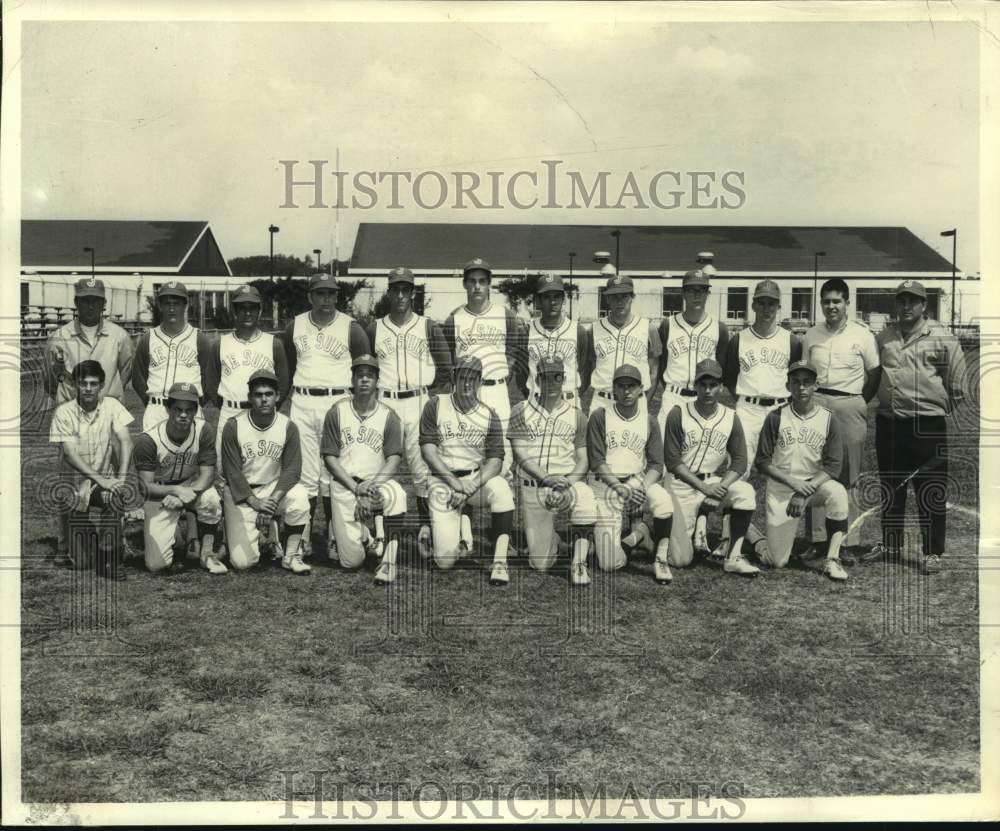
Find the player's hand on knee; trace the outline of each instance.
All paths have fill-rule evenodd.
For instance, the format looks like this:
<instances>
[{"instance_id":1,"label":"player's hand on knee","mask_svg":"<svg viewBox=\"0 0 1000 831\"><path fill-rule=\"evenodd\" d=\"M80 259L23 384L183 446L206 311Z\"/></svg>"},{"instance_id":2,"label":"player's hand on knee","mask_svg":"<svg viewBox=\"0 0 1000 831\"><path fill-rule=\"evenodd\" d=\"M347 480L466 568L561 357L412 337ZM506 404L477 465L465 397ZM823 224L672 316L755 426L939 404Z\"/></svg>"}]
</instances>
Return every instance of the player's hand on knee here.
<instances>
[{"instance_id":1,"label":"player's hand on knee","mask_svg":"<svg viewBox=\"0 0 1000 831\"><path fill-rule=\"evenodd\" d=\"M268 512L258 512L255 522L257 530L261 533L265 535L269 533L271 523L273 519L273 514Z\"/></svg>"},{"instance_id":2,"label":"player's hand on knee","mask_svg":"<svg viewBox=\"0 0 1000 831\"><path fill-rule=\"evenodd\" d=\"M460 509L465 503L468 497L468 495L461 490L452 490L449 495L448 500L448 507L455 510Z\"/></svg>"},{"instance_id":3,"label":"player's hand on knee","mask_svg":"<svg viewBox=\"0 0 1000 831\"><path fill-rule=\"evenodd\" d=\"M647 498L645 491L641 486L631 486L629 489L629 495L626 503L629 508L636 509L640 509L645 505Z\"/></svg>"},{"instance_id":4,"label":"player's hand on knee","mask_svg":"<svg viewBox=\"0 0 1000 831\"><path fill-rule=\"evenodd\" d=\"M796 518L800 517L804 511L805 498L799 494L795 494L789 501L786 511L789 517Z\"/></svg>"},{"instance_id":5,"label":"player's hand on knee","mask_svg":"<svg viewBox=\"0 0 1000 831\"><path fill-rule=\"evenodd\" d=\"M797 485L794 489L797 495L807 498L815 493L818 487L808 480L798 480Z\"/></svg>"},{"instance_id":6,"label":"player's hand on knee","mask_svg":"<svg viewBox=\"0 0 1000 831\"><path fill-rule=\"evenodd\" d=\"M172 494L169 494L163 498L162 503L163 508L176 511L181 510L184 506L184 504L180 498Z\"/></svg>"},{"instance_id":7,"label":"player's hand on knee","mask_svg":"<svg viewBox=\"0 0 1000 831\"><path fill-rule=\"evenodd\" d=\"M543 478L540 484L544 487L549 488L555 491L564 491L571 487L571 483L565 476L553 475L548 475Z\"/></svg>"},{"instance_id":8,"label":"player's hand on knee","mask_svg":"<svg viewBox=\"0 0 1000 831\"><path fill-rule=\"evenodd\" d=\"M260 511L263 513L270 515L276 512L278 505L278 501L272 496L262 500Z\"/></svg>"},{"instance_id":9,"label":"player's hand on knee","mask_svg":"<svg viewBox=\"0 0 1000 831\"><path fill-rule=\"evenodd\" d=\"M183 505L187 505L195 501L198 496L192 488L185 486L177 486L174 495Z\"/></svg>"}]
</instances>

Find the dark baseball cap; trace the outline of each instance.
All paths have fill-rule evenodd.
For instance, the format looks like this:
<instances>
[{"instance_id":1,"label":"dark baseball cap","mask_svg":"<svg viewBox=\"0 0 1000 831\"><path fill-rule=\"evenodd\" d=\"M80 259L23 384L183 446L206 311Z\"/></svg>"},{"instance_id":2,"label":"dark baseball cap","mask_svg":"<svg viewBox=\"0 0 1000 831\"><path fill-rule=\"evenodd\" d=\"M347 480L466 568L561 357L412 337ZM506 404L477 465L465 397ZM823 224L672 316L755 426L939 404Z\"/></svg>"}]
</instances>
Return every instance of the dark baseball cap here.
<instances>
[{"instance_id":1,"label":"dark baseball cap","mask_svg":"<svg viewBox=\"0 0 1000 831\"><path fill-rule=\"evenodd\" d=\"M270 382L277 390L278 383L278 379L275 373L271 370L265 368L254 371L250 376L248 380L248 388L252 389L257 382L262 381Z\"/></svg>"},{"instance_id":2,"label":"dark baseball cap","mask_svg":"<svg viewBox=\"0 0 1000 831\"><path fill-rule=\"evenodd\" d=\"M604 292L605 296L620 294L634 294L634 285L631 278L620 274L616 274L607 280Z\"/></svg>"},{"instance_id":3,"label":"dark baseball cap","mask_svg":"<svg viewBox=\"0 0 1000 831\"><path fill-rule=\"evenodd\" d=\"M703 377L707 376L721 381L723 377L723 371L721 366L715 359L704 359L696 365L694 379L696 381Z\"/></svg>"},{"instance_id":4,"label":"dark baseball cap","mask_svg":"<svg viewBox=\"0 0 1000 831\"><path fill-rule=\"evenodd\" d=\"M558 356L547 356L541 358L538 363L536 370L536 376L552 373L561 373L565 372L565 366L562 357Z\"/></svg>"},{"instance_id":5,"label":"dark baseball cap","mask_svg":"<svg viewBox=\"0 0 1000 831\"><path fill-rule=\"evenodd\" d=\"M613 383L625 379L633 380L641 384L642 382L642 377L638 368L630 364L623 364L614 370Z\"/></svg>"},{"instance_id":6,"label":"dark baseball cap","mask_svg":"<svg viewBox=\"0 0 1000 831\"><path fill-rule=\"evenodd\" d=\"M96 297L105 298L105 288L103 282L92 277L79 279L75 285L75 297Z\"/></svg>"},{"instance_id":7,"label":"dark baseball cap","mask_svg":"<svg viewBox=\"0 0 1000 831\"><path fill-rule=\"evenodd\" d=\"M401 284L414 285L414 275L408 268L398 267L391 270L388 274L388 285Z\"/></svg>"},{"instance_id":8,"label":"dark baseball cap","mask_svg":"<svg viewBox=\"0 0 1000 831\"><path fill-rule=\"evenodd\" d=\"M563 282L560 274L553 272L547 272L540 276L536 284L535 291L536 294L551 292L564 292Z\"/></svg>"},{"instance_id":9,"label":"dark baseball cap","mask_svg":"<svg viewBox=\"0 0 1000 831\"><path fill-rule=\"evenodd\" d=\"M463 268L463 277L473 271L480 270L485 272L492 277L492 269L488 262L478 257L466 262Z\"/></svg>"},{"instance_id":10,"label":"dark baseball cap","mask_svg":"<svg viewBox=\"0 0 1000 831\"><path fill-rule=\"evenodd\" d=\"M162 297L173 296L178 297L187 301L188 299L188 292L185 286L178 281L169 281L161 286L157 295L158 299Z\"/></svg>"},{"instance_id":11,"label":"dark baseball cap","mask_svg":"<svg viewBox=\"0 0 1000 831\"><path fill-rule=\"evenodd\" d=\"M261 304L261 299L260 294L256 288L247 284L243 284L231 293L230 300L230 304L243 303L252 303Z\"/></svg>"},{"instance_id":12,"label":"dark baseball cap","mask_svg":"<svg viewBox=\"0 0 1000 831\"><path fill-rule=\"evenodd\" d=\"M682 288L703 286L708 288L710 284L710 278L703 269L697 269L686 272L682 281Z\"/></svg>"},{"instance_id":13,"label":"dark baseball cap","mask_svg":"<svg viewBox=\"0 0 1000 831\"><path fill-rule=\"evenodd\" d=\"M755 299L763 297L781 301L781 296L780 288L776 282L772 280L765 280L756 284L754 291L753 298Z\"/></svg>"},{"instance_id":14,"label":"dark baseball cap","mask_svg":"<svg viewBox=\"0 0 1000 831\"><path fill-rule=\"evenodd\" d=\"M913 280L907 280L898 285L894 293L897 297L904 294L910 294L922 299L926 300L927 296L925 288L919 281Z\"/></svg>"},{"instance_id":15,"label":"dark baseball cap","mask_svg":"<svg viewBox=\"0 0 1000 831\"><path fill-rule=\"evenodd\" d=\"M815 378L818 374L817 371L811 363L805 360L799 360L790 364L787 371L787 375L790 375L796 371L803 370L810 372Z\"/></svg>"},{"instance_id":16,"label":"dark baseball cap","mask_svg":"<svg viewBox=\"0 0 1000 831\"><path fill-rule=\"evenodd\" d=\"M175 382L169 389L166 398L169 399L199 403L199 397L197 389L193 384L186 382Z\"/></svg>"},{"instance_id":17,"label":"dark baseball cap","mask_svg":"<svg viewBox=\"0 0 1000 831\"><path fill-rule=\"evenodd\" d=\"M319 272L312 275L309 280L308 287L309 291L319 288L324 288L339 289L337 282L333 275L325 272Z\"/></svg>"},{"instance_id":18,"label":"dark baseball cap","mask_svg":"<svg viewBox=\"0 0 1000 831\"><path fill-rule=\"evenodd\" d=\"M379 365L376 357L370 354L366 354L354 358L352 362L352 371L360 367L369 367L379 371Z\"/></svg>"},{"instance_id":19,"label":"dark baseball cap","mask_svg":"<svg viewBox=\"0 0 1000 831\"><path fill-rule=\"evenodd\" d=\"M482 375L482 363L478 357L471 355L467 355L458 358L454 366L454 372L465 371L471 371Z\"/></svg>"}]
</instances>

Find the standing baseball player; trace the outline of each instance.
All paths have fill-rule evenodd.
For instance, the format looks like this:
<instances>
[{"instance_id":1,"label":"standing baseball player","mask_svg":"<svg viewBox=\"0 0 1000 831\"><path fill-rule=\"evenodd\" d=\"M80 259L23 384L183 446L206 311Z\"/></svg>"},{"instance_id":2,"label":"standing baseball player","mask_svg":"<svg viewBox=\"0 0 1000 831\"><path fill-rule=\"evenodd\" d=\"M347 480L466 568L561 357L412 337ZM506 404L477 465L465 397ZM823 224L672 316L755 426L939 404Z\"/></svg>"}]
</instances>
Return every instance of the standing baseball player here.
<instances>
[{"instance_id":1,"label":"standing baseball player","mask_svg":"<svg viewBox=\"0 0 1000 831\"><path fill-rule=\"evenodd\" d=\"M71 373L76 398L59 405L54 411L50 427L50 442L61 445L61 476L67 479L74 495L73 504L59 517L70 563L78 570L94 568L100 576L116 580L125 580L121 559L119 506L114 503L122 497L133 447L128 428L133 419L123 405L112 396L102 397L101 391L105 382L105 372L99 361L87 359L76 364ZM95 527L91 518L91 508L99 510L100 515ZM101 540L110 542L101 554Z\"/></svg>"},{"instance_id":2,"label":"standing baseball player","mask_svg":"<svg viewBox=\"0 0 1000 831\"><path fill-rule=\"evenodd\" d=\"M320 456L320 446L326 414L335 403L350 393L352 359L371 352L367 336L361 326L349 316L336 308L338 285L332 274L316 273L309 279L308 294L311 310L296 316L281 336L292 382L291 419L297 425L302 448L302 471L300 483L308 495L311 519L314 524L318 496L322 496L327 521L330 556L336 558L329 490L329 478ZM307 531L303 539L304 551L307 557L311 552L311 531Z\"/></svg>"},{"instance_id":3,"label":"standing baseball player","mask_svg":"<svg viewBox=\"0 0 1000 831\"><path fill-rule=\"evenodd\" d=\"M483 368L479 358L472 354L457 359L453 372L453 394L431 397L422 414L420 435L421 449L432 475L429 500L431 516L434 561L443 569L449 569L472 544L471 523L465 513L476 502L488 504L491 514L490 534L493 539L493 563L490 580L495 586L509 583L507 556L513 524L514 501L510 486L500 474L504 452L504 436L499 415L479 399Z\"/></svg>"},{"instance_id":4,"label":"standing baseball player","mask_svg":"<svg viewBox=\"0 0 1000 831\"><path fill-rule=\"evenodd\" d=\"M755 491L743 478L748 463L741 424L735 411L718 403L722 389L723 369L714 359L705 359L698 364L694 373L695 399L682 405L674 405L667 416L664 440L664 455L667 469L672 476L667 485L673 498L675 509L670 545L670 563L679 566L689 565L693 558L692 536L700 513L708 507L730 514L732 543L723 563L726 572L749 576L757 575L759 569L747 562L742 553L742 544L755 507ZM720 473L728 457L728 467Z\"/></svg>"},{"instance_id":5,"label":"standing baseball player","mask_svg":"<svg viewBox=\"0 0 1000 831\"><path fill-rule=\"evenodd\" d=\"M876 447L880 477L889 498L883 509L882 524L883 543L880 553L893 557L902 556L907 482L912 479L920 522L924 574L940 572L945 547L948 469L948 440L946 416L966 398L966 366L960 343L942 325L926 318L926 289L916 280L906 280L896 288L897 322L888 325L877 338L882 368L876 415Z\"/></svg>"},{"instance_id":6,"label":"standing baseball player","mask_svg":"<svg viewBox=\"0 0 1000 831\"><path fill-rule=\"evenodd\" d=\"M145 564L149 571L156 572L170 568L173 563L173 547L178 522L187 509L196 514L199 558L202 566L212 574L225 574L228 570L213 551L222 514L221 500L214 486L217 459L212 429L198 414L198 392L191 383L181 382L171 385L166 400L168 418L136 437L133 455L135 466L145 494L144 515Z\"/></svg>"},{"instance_id":7,"label":"standing baseball player","mask_svg":"<svg viewBox=\"0 0 1000 831\"><path fill-rule=\"evenodd\" d=\"M231 564L237 569L244 570L257 564L260 558L259 541L261 533L268 534L274 519L281 518L285 521L282 567L297 574L309 574L312 568L303 562L301 552L302 533L309 519L309 502L306 490L299 482L302 468L302 458L298 427L288 417L277 411L279 380L274 372L264 369L253 372L248 381L250 408L229 419L223 430L222 448L224 520Z\"/></svg>"},{"instance_id":8,"label":"standing baseball player","mask_svg":"<svg viewBox=\"0 0 1000 831\"><path fill-rule=\"evenodd\" d=\"M583 326L563 314L566 292L561 276L557 273L551 272L541 276L536 283L534 302L541 314L529 324L527 345L528 371L527 387L529 401L540 394L538 368L541 360L558 358L563 362L564 372L563 399L572 402L579 409L579 398L590 385L591 367L591 333Z\"/></svg>"},{"instance_id":9,"label":"standing baseball player","mask_svg":"<svg viewBox=\"0 0 1000 831\"><path fill-rule=\"evenodd\" d=\"M77 312L76 319L55 330L47 340L45 351L45 372L43 378L46 391L56 407L77 397L72 382L72 369L83 360L97 360L102 366L107 378L101 394L122 400L125 388L131 381L134 351L131 338L125 330L113 322L102 317L106 303L104 283L93 278L82 278L75 284L74 299Z\"/></svg>"},{"instance_id":10,"label":"standing baseball player","mask_svg":"<svg viewBox=\"0 0 1000 831\"><path fill-rule=\"evenodd\" d=\"M823 506L825 511L826 533L828 541L824 571L832 580L845 581L848 576L839 559L841 543L847 527L848 503L847 491L837 479L842 462L841 443L836 420L829 410L814 401L817 372L808 362L800 360L791 364L787 372L787 387L791 395L791 403L768 413L760 438L756 461L759 471L767 477L766 496L766 532L769 550L760 557L763 563L778 568L785 566L791 556L796 528L806 506Z\"/></svg>"},{"instance_id":11,"label":"standing baseball player","mask_svg":"<svg viewBox=\"0 0 1000 831\"><path fill-rule=\"evenodd\" d=\"M382 401L397 415L402 425L404 448L419 515L418 545L425 557L431 554L430 516L427 500L429 471L421 453L419 440L420 418L429 396L448 392L451 375L451 356L441 328L436 322L413 312L414 276L408 268L396 268L389 272L387 294L390 304L389 314L373 323L367 333L378 361L378 388Z\"/></svg>"},{"instance_id":12,"label":"standing baseball player","mask_svg":"<svg viewBox=\"0 0 1000 831\"><path fill-rule=\"evenodd\" d=\"M645 396L640 403L645 407L654 392L656 370L659 365L662 345L657 326L654 322L633 314L634 284L629 276L616 275L609 278L604 289L604 296L609 307L608 315L594 323L589 349L588 361L593 370L590 380L594 390L591 406L591 414L599 407L612 408L615 403L613 383L616 370L626 364L636 367L640 374L641 391Z\"/></svg>"},{"instance_id":13,"label":"standing baseball player","mask_svg":"<svg viewBox=\"0 0 1000 831\"><path fill-rule=\"evenodd\" d=\"M357 357L352 363L352 396L332 406L325 419L321 451L326 468L331 478L331 497L333 509L333 530L343 568L354 569L363 565L367 548L381 558L374 578L377 583L392 583L395 578L399 538L404 525L407 503L406 494L394 477L403 453L402 425L397 415L378 398L379 362L373 355ZM371 521L376 532L372 535L367 526Z\"/></svg>"},{"instance_id":14,"label":"standing baseball player","mask_svg":"<svg viewBox=\"0 0 1000 831\"><path fill-rule=\"evenodd\" d=\"M573 585L584 585L590 582L586 564L597 511L594 494L585 481L589 467L586 444L587 422L581 410L565 397L566 370L563 357L543 355L536 363L536 377L532 384L539 392L528 400L515 405L511 418L509 434L515 463L519 469L519 490L528 549L529 565L543 572L552 567L558 555L559 539L555 526L558 514L569 514L571 561L570 577Z\"/></svg>"},{"instance_id":15,"label":"standing baseball player","mask_svg":"<svg viewBox=\"0 0 1000 831\"><path fill-rule=\"evenodd\" d=\"M610 571L622 568L627 563L623 545L635 546L639 541L637 532L632 531L623 539L621 534L623 521L628 515L640 515L647 505L653 515L655 544L654 576L659 583L668 583L673 579L667 562L672 510L670 497L660 483L663 475L663 445L653 416L642 406L644 377L639 368L625 362L615 370L613 378L614 406L598 407L591 413L587 428L587 452L597 506L597 521L595 529L595 549L600 570Z\"/></svg>"},{"instance_id":16,"label":"standing baseball player","mask_svg":"<svg viewBox=\"0 0 1000 831\"><path fill-rule=\"evenodd\" d=\"M247 382L251 374L259 369L268 369L275 373L279 384L279 406L288 394L289 378L284 346L280 338L260 330L261 296L255 287L245 284L230 292L230 305L234 321L234 331L220 336L212 345L210 354L206 398L218 407L219 413L216 435L216 454L220 455L222 433L227 421L249 407Z\"/></svg>"},{"instance_id":17,"label":"standing baseball player","mask_svg":"<svg viewBox=\"0 0 1000 831\"><path fill-rule=\"evenodd\" d=\"M492 270L489 264L480 257L465 263L463 270L463 285L467 294L467 303L450 314L444 325L444 336L452 355L454 365L462 357L477 357L482 367L481 402L498 414L503 429L506 429L513 404L526 398L525 378L527 373L526 334L524 324L513 311L501 303L493 303L491 299ZM502 467L504 474L509 470L511 458L504 439L504 457Z\"/></svg>"},{"instance_id":18,"label":"standing baseball player","mask_svg":"<svg viewBox=\"0 0 1000 831\"><path fill-rule=\"evenodd\" d=\"M200 397L204 395L204 379L207 373L211 344L210 338L186 322L188 292L184 285L176 280L163 285L157 295L157 304L161 317L160 325L141 335L138 339L132 373L132 385L145 407L142 424L144 432L167 418L165 402L168 391L174 383L185 382L195 387Z\"/></svg>"},{"instance_id":19,"label":"standing baseball player","mask_svg":"<svg viewBox=\"0 0 1000 831\"><path fill-rule=\"evenodd\" d=\"M849 497L848 531L843 547L848 559L853 560L862 552L857 550L861 536L855 520L860 513L852 491L860 475L867 430L868 404L877 394L881 372L878 350L873 333L861 322L849 319L849 288L843 280L836 278L823 282L820 291L821 306L826 321L812 326L804 335L803 357L818 371L816 401L833 413L843 445L843 464L839 480L847 489ZM822 508L818 507L807 513L807 528L811 528L811 540L818 545L825 538L825 520Z\"/></svg>"}]
</instances>

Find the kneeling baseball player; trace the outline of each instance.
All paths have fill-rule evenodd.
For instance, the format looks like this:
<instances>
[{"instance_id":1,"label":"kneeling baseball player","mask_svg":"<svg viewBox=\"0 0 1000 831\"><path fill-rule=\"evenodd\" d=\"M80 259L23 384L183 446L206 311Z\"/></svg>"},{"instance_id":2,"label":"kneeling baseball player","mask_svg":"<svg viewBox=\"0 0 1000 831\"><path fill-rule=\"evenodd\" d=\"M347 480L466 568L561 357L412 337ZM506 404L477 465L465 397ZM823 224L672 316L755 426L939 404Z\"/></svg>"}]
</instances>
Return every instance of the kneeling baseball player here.
<instances>
[{"instance_id":1,"label":"kneeling baseball player","mask_svg":"<svg viewBox=\"0 0 1000 831\"><path fill-rule=\"evenodd\" d=\"M196 514L198 542L188 550L198 550L201 565L212 574L225 574L228 570L213 551L222 514L221 500L214 484L217 460L212 428L202 418L198 418L199 396L194 384L179 382L170 386L164 404L168 418L140 434L135 440L133 459L145 492L144 521L145 565L150 572L159 572L173 565L173 546L178 522L188 509Z\"/></svg>"},{"instance_id":2,"label":"kneeling baseball player","mask_svg":"<svg viewBox=\"0 0 1000 831\"><path fill-rule=\"evenodd\" d=\"M769 551L761 557L763 563L778 568L785 566L790 558L799 519L806 506L824 506L828 544L824 571L832 580L845 581L848 576L839 559L841 546L846 533L849 507L847 489L837 480L842 466L842 444L836 421L829 410L814 401L817 373L811 363L798 361L789 365L787 386L791 396L790 403L768 414L762 430L756 461L759 471L767 477L766 496L766 534Z\"/></svg>"},{"instance_id":3,"label":"kneeling baseball player","mask_svg":"<svg viewBox=\"0 0 1000 831\"><path fill-rule=\"evenodd\" d=\"M587 450L597 506L597 522L595 530L595 547L599 567L605 571L618 570L627 563L623 545L636 546L640 536L635 524L630 524L630 533L623 539L621 535L623 518L635 519L648 506L653 516L655 545L654 575L659 583L669 583L672 579L667 556L671 527L672 507L669 495L659 482L663 476L663 447L656 420L640 402L643 395L643 380L638 367L625 363L614 371L612 389L614 406L594 409L590 417L587 429Z\"/></svg>"},{"instance_id":4,"label":"kneeling baseball player","mask_svg":"<svg viewBox=\"0 0 1000 831\"><path fill-rule=\"evenodd\" d=\"M668 485L674 504L674 520L670 544L670 563L681 567L689 565L693 558L692 534L704 509L717 509L730 516L731 546L723 565L725 571L746 576L755 576L760 570L745 560L741 548L755 508L755 492L749 483L740 479L748 466L741 423L734 410L719 404L717 399L722 390L723 369L716 360L706 359L699 362L695 371L694 387L696 394L695 401L673 406L666 418L664 441L664 455L667 468L672 477ZM726 463L727 454L729 459L728 469L720 475L716 472Z\"/></svg>"},{"instance_id":5,"label":"kneeling baseball player","mask_svg":"<svg viewBox=\"0 0 1000 831\"><path fill-rule=\"evenodd\" d=\"M403 451L402 426L398 415L378 399L379 364L375 356L363 355L352 360L352 396L333 405L326 415L321 442L321 451L326 469L331 477L331 486L333 531L341 565L351 570L363 565L366 553L370 552L381 559L374 578L376 583L391 583L395 579L398 545L406 511L406 493L393 477L400 463ZM374 524L374 535L367 528L370 522Z\"/></svg>"},{"instance_id":6,"label":"kneeling baseball player","mask_svg":"<svg viewBox=\"0 0 1000 831\"><path fill-rule=\"evenodd\" d=\"M479 393L482 376L482 364L478 357L467 355L458 358L453 371L453 394L433 397L425 406L421 417L420 434L421 451L432 475L429 498L434 560L440 568L449 569L472 544L471 523L465 513L475 501L488 503L491 513L491 533L494 543L494 556L490 580L495 586L509 583L507 558L513 524L514 501L510 487L501 474L505 442L500 420L495 411L480 401Z\"/></svg>"},{"instance_id":7,"label":"kneeling baseball player","mask_svg":"<svg viewBox=\"0 0 1000 831\"><path fill-rule=\"evenodd\" d=\"M519 469L519 489L527 540L529 565L543 572L552 567L557 557L559 541L555 526L557 514L569 514L572 556L571 581L575 586L590 583L586 562L596 517L596 504L593 492L584 481L588 468L586 444L586 420L579 408L564 399L563 387L566 375L563 358L557 357L540 357L537 364L535 387L540 391L532 399L517 403L512 411L509 434L515 464Z\"/></svg>"},{"instance_id":8,"label":"kneeling baseball player","mask_svg":"<svg viewBox=\"0 0 1000 831\"><path fill-rule=\"evenodd\" d=\"M299 482L302 466L301 449L297 425L276 409L279 386L277 376L271 370L263 369L253 373L248 380L250 408L229 419L223 429L222 446L222 462L225 482L223 493L225 526L231 565L241 570L255 566L260 560L259 541L261 533L268 534L273 519L282 517L285 525L282 567L297 574L308 574L312 569L301 560L301 536L309 517L309 500L307 492Z\"/></svg>"}]
</instances>

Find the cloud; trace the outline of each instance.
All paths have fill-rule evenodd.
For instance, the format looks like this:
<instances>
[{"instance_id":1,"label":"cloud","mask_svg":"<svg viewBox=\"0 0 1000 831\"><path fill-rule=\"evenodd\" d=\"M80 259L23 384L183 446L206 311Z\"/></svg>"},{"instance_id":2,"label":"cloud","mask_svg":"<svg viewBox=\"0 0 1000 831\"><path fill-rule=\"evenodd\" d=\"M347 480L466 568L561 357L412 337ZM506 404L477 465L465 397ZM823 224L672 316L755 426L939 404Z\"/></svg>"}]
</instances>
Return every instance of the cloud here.
<instances>
[{"instance_id":1,"label":"cloud","mask_svg":"<svg viewBox=\"0 0 1000 831\"><path fill-rule=\"evenodd\" d=\"M693 47L685 46L680 48L675 52L673 60L675 65L701 73L709 73L729 79L735 79L751 73L755 68L752 60L744 54L728 52L717 47L711 46Z\"/></svg>"}]
</instances>

